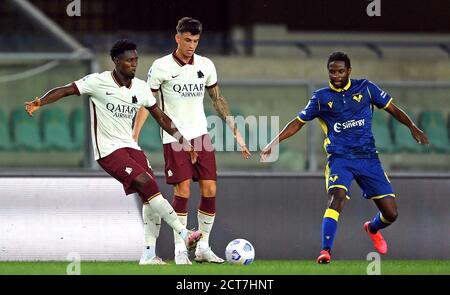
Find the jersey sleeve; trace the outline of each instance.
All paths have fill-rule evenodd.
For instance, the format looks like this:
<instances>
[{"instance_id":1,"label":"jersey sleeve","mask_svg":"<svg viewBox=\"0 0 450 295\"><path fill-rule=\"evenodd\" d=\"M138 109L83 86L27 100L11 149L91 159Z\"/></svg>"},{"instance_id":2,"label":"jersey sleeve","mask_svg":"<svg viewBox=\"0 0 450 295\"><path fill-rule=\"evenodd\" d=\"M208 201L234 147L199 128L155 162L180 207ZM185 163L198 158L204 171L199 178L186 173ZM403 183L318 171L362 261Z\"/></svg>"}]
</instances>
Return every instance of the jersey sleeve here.
<instances>
[{"instance_id":1,"label":"jersey sleeve","mask_svg":"<svg viewBox=\"0 0 450 295\"><path fill-rule=\"evenodd\" d=\"M210 69L209 70L209 74L208 76L205 84L206 88L210 88L215 86L216 84L217 86L217 74L216 69L214 63L210 60L208 60Z\"/></svg>"},{"instance_id":2,"label":"jersey sleeve","mask_svg":"<svg viewBox=\"0 0 450 295\"><path fill-rule=\"evenodd\" d=\"M151 89L151 91L157 91L161 88L160 87L164 80L163 77L163 72L161 71L156 63L153 63L148 72L147 77L147 82Z\"/></svg>"},{"instance_id":3,"label":"jersey sleeve","mask_svg":"<svg viewBox=\"0 0 450 295\"><path fill-rule=\"evenodd\" d=\"M147 84L145 84L142 91L142 95L144 99L142 101L141 106L152 108L158 105L156 103L156 99L153 95L149 85Z\"/></svg>"},{"instance_id":4,"label":"jersey sleeve","mask_svg":"<svg viewBox=\"0 0 450 295\"><path fill-rule=\"evenodd\" d=\"M310 100L308 102L304 109L302 111L298 113L297 118L299 120L304 123L305 123L312 120L318 116L320 112L320 105L318 97L316 93L314 93Z\"/></svg>"},{"instance_id":5,"label":"jersey sleeve","mask_svg":"<svg viewBox=\"0 0 450 295\"><path fill-rule=\"evenodd\" d=\"M369 81L368 84L368 90L371 101L374 105L381 109L382 108L383 109L387 108L393 99L389 94L380 88L375 84Z\"/></svg>"},{"instance_id":6,"label":"jersey sleeve","mask_svg":"<svg viewBox=\"0 0 450 295\"><path fill-rule=\"evenodd\" d=\"M78 96L84 94L91 95L93 92L95 88L98 83L98 73L95 73L88 75L78 80L73 82L72 85L75 86L77 93Z\"/></svg>"}]
</instances>

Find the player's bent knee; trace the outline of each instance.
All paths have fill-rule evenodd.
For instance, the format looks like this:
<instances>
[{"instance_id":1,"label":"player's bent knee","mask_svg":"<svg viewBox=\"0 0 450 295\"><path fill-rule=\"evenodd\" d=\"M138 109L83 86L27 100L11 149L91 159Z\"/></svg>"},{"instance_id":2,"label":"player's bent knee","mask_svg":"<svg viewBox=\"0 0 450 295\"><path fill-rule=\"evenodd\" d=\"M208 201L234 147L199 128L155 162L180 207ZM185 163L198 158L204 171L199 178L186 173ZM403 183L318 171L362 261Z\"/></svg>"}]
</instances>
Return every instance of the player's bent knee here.
<instances>
[{"instance_id":1,"label":"player's bent knee","mask_svg":"<svg viewBox=\"0 0 450 295\"><path fill-rule=\"evenodd\" d=\"M148 202L151 199L160 194L160 191L158 186L155 180L149 176L145 171L144 173L143 173L136 177L132 184L134 188L138 191L144 203Z\"/></svg>"},{"instance_id":2,"label":"player's bent knee","mask_svg":"<svg viewBox=\"0 0 450 295\"><path fill-rule=\"evenodd\" d=\"M391 223L392 223L396 221L398 217L398 212L396 211L390 211L392 212L383 213L383 217L388 221Z\"/></svg>"},{"instance_id":3,"label":"player's bent knee","mask_svg":"<svg viewBox=\"0 0 450 295\"><path fill-rule=\"evenodd\" d=\"M335 189L331 189L328 193L329 200L328 205L329 208L338 211L336 212L341 212L343 209L346 199L347 192L343 189L337 188Z\"/></svg>"},{"instance_id":4,"label":"player's bent knee","mask_svg":"<svg viewBox=\"0 0 450 295\"><path fill-rule=\"evenodd\" d=\"M190 194L190 188L177 188L175 191L175 195L186 198L189 198Z\"/></svg>"},{"instance_id":5,"label":"player's bent knee","mask_svg":"<svg viewBox=\"0 0 450 295\"><path fill-rule=\"evenodd\" d=\"M133 180L132 185L137 189L141 188L149 181L151 181L151 179L149 175L145 172L144 172L140 174Z\"/></svg>"},{"instance_id":6,"label":"player's bent knee","mask_svg":"<svg viewBox=\"0 0 450 295\"><path fill-rule=\"evenodd\" d=\"M328 195L331 202L335 201L344 202L346 199L347 192L343 189L339 188L334 188L330 190L329 189Z\"/></svg>"},{"instance_id":7,"label":"player's bent knee","mask_svg":"<svg viewBox=\"0 0 450 295\"><path fill-rule=\"evenodd\" d=\"M190 181L185 181L175 185L174 188L175 195L186 198L189 198L190 194Z\"/></svg>"},{"instance_id":8,"label":"player's bent knee","mask_svg":"<svg viewBox=\"0 0 450 295\"><path fill-rule=\"evenodd\" d=\"M209 186L211 187L202 188L202 196L207 197L215 197L216 195L216 187L214 186Z\"/></svg>"}]
</instances>

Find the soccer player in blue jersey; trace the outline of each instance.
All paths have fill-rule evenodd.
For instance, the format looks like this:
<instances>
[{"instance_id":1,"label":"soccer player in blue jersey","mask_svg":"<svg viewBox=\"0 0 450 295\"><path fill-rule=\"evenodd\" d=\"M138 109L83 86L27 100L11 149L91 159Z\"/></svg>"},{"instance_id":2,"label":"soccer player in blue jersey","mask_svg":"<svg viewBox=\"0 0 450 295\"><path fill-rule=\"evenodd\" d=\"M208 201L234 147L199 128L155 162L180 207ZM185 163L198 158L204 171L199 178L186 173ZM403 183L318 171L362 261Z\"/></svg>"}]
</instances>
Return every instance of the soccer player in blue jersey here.
<instances>
[{"instance_id":1,"label":"soccer player in blue jersey","mask_svg":"<svg viewBox=\"0 0 450 295\"><path fill-rule=\"evenodd\" d=\"M307 122L317 117L326 136L324 144L328 159L325 171L325 179L329 200L322 222L322 249L317 259L318 264L329 263L331 259L330 255L337 229L338 218L348 197L351 182L354 178L363 191L363 197L374 201L379 210L374 219L365 223L363 227L373 242L375 249L382 254L387 254L387 243L379 231L396 221L398 215L394 191L378 157L371 128L372 120L373 106L386 111L399 121L409 128L412 136L419 144L429 144L426 134L416 126L406 113L395 105L392 97L373 83L365 79L349 79L351 72L350 58L344 52L333 52L329 57L327 64L329 79L329 86L315 91L306 106L261 152L261 160L265 161L270 154L273 146L297 133Z\"/></svg>"}]
</instances>

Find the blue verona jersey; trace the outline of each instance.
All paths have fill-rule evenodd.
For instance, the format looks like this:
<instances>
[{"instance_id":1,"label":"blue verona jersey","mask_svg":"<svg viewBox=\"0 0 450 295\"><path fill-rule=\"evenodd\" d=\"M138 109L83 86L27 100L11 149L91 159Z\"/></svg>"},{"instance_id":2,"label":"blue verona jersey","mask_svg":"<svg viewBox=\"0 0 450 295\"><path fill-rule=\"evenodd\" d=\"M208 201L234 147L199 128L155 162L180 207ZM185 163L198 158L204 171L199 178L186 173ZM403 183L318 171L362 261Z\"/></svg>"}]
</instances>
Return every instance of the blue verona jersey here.
<instances>
[{"instance_id":1,"label":"blue verona jersey","mask_svg":"<svg viewBox=\"0 0 450 295\"><path fill-rule=\"evenodd\" d=\"M321 126L327 137L324 142L324 147L329 156L337 155L346 158L368 158L376 156L375 142L371 128L372 124L372 104L382 109L388 107L392 100L391 96L377 86L373 83L365 79L356 80L352 78L344 88L335 88L330 82L328 87L320 89L314 92L306 107L299 113L297 119L304 123L317 117L319 119Z\"/></svg>"}]
</instances>

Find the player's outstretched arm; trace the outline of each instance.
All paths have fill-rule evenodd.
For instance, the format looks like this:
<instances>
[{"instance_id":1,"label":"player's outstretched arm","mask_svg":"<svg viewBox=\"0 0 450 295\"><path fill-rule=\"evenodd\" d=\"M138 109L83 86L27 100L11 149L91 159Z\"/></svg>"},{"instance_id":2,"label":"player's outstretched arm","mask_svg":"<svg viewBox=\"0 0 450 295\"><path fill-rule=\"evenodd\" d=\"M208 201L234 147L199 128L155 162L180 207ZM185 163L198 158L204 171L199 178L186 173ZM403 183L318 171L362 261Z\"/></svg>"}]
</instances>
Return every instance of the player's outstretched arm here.
<instances>
[{"instance_id":1,"label":"player's outstretched arm","mask_svg":"<svg viewBox=\"0 0 450 295\"><path fill-rule=\"evenodd\" d=\"M260 160L261 162L265 162L268 157L270 156L272 147L273 147L281 142L297 133L303 126L305 123L302 122L296 118L295 118L285 126L281 132L268 144L266 146L262 151L260 155Z\"/></svg>"},{"instance_id":2,"label":"player's outstretched arm","mask_svg":"<svg viewBox=\"0 0 450 295\"><path fill-rule=\"evenodd\" d=\"M418 143L426 145L429 145L429 141L427 135L420 129L419 129L407 114L393 103L391 103L385 110L390 114L397 120L409 128L411 133L413 137Z\"/></svg>"},{"instance_id":3,"label":"player's outstretched arm","mask_svg":"<svg viewBox=\"0 0 450 295\"><path fill-rule=\"evenodd\" d=\"M134 124L133 133L132 135L134 140L135 140L137 143L139 138L140 132L149 114L149 112L145 107L141 107L137 113Z\"/></svg>"},{"instance_id":4,"label":"player's outstretched arm","mask_svg":"<svg viewBox=\"0 0 450 295\"><path fill-rule=\"evenodd\" d=\"M154 107L145 107L150 113L156 121L162 128L176 139L177 139L180 144L182 144L184 149L190 151L191 160L192 164L196 163L198 156L191 144L181 134L172 121L159 107L155 105Z\"/></svg>"},{"instance_id":5,"label":"player's outstretched arm","mask_svg":"<svg viewBox=\"0 0 450 295\"><path fill-rule=\"evenodd\" d=\"M37 97L32 101L24 103L26 112L31 116L36 111L42 106L48 104L55 102L61 98L71 95L76 94L77 90L73 84L72 84L64 86L55 88L49 91L43 96L41 98Z\"/></svg>"},{"instance_id":6,"label":"player's outstretched arm","mask_svg":"<svg viewBox=\"0 0 450 295\"><path fill-rule=\"evenodd\" d=\"M207 88L209 95L212 101L214 107L219 115L227 124L233 132L234 137L241 148L241 152L243 157L247 160L251 155L251 154L246 145L240 133L237 128L234 118L231 113L227 102L221 93L218 85L212 86L214 87Z\"/></svg>"}]
</instances>

